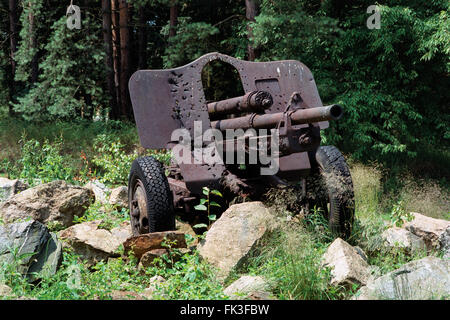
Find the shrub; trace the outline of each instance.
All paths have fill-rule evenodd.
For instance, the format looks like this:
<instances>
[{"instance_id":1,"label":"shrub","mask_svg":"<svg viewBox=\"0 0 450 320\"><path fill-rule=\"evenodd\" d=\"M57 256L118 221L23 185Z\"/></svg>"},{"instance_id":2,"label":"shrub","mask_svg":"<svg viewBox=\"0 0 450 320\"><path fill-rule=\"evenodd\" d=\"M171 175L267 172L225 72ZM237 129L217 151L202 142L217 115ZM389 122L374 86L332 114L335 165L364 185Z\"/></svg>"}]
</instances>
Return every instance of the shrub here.
<instances>
[{"instance_id":1,"label":"shrub","mask_svg":"<svg viewBox=\"0 0 450 320\"><path fill-rule=\"evenodd\" d=\"M26 140L26 136L22 136L20 143L22 144L22 155L18 162L20 172L17 177L28 180L29 185L34 185L39 182L45 183L55 180L60 180L73 181L74 171L68 164L69 160L67 156L61 155L63 141L61 137L52 144L46 139L42 144L40 142L34 139Z\"/></svg>"},{"instance_id":2,"label":"shrub","mask_svg":"<svg viewBox=\"0 0 450 320\"><path fill-rule=\"evenodd\" d=\"M101 177L100 180L105 183L112 184L127 184L129 171L133 160L138 157L138 153L128 154L125 151L125 145L121 142L119 137L107 134L100 134L94 141L94 150L97 154L92 158L92 163L99 168L99 172Z\"/></svg>"}]
</instances>

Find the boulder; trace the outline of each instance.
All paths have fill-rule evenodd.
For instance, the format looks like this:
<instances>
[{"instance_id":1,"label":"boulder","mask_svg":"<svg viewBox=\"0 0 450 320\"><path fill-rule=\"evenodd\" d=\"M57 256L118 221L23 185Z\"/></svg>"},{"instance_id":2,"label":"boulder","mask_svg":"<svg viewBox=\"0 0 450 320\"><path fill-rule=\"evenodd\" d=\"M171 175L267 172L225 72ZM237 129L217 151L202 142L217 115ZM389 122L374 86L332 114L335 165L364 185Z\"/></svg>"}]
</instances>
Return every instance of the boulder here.
<instances>
[{"instance_id":1,"label":"boulder","mask_svg":"<svg viewBox=\"0 0 450 320\"><path fill-rule=\"evenodd\" d=\"M145 252L142 256L139 262L139 269L146 268L150 266L155 266L154 260L163 256L169 253L167 249L152 249L152 250Z\"/></svg>"},{"instance_id":2,"label":"boulder","mask_svg":"<svg viewBox=\"0 0 450 320\"><path fill-rule=\"evenodd\" d=\"M362 257L364 261L368 262L368 258L364 251L358 246L357 246L352 247L355 249L358 254Z\"/></svg>"},{"instance_id":3,"label":"boulder","mask_svg":"<svg viewBox=\"0 0 450 320\"><path fill-rule=\"evenodd\" d=\"M219 269L218 275L218 279L225 280L231 271L245 261L249 253L257 244L260 239L275 226L276 220L267 207L264 206L262 202L245 202L247 203L236 204L229 207L218 220L213 223L205 238L198 246L201 257Z\"/></svg>"},{"instance_id":4,"label":"boulder","mask_svg":"<svg viewBox=\"0 0 450 320\"><path fill-rule=\"evenodd\" d=\"M132 236L130 221L129 220L120 224L119 226L112 229L110 231L113 237L117 238L121 244L122 243L123 243Z\"/></svg>"},{"instance_id":5,"label":"boulder","mask_svg":"<svg viewBox=\"0 0 450 320\"><path fill-rule=\"evenodd\" d=\"M424 241L420 238L409 231L405 229L397 227L393 227L386 230L382 233L382 239L384 240L384 244L389 248L403 248L410 252L418 250L426 250L426 245Z\"/></svg>"},{"instance_id":6,"label":"boulder","mask_svg":"<svg viewBox=\"0 0 450 320\"><path fill-rule=\"evenodd\" d=\"M441 244L442 239L441 237L450 227L450 221L428 217L418 213L412 213L414 218L411 222L407 222L404 226L404 228L412 233L417 236L423 239L429 250L430 249L440 249L446 244Z\"/></svg>"},{"instance_id":7,"label":"boulder","mask_svg":"<svg viewBox=\"0 0 450 320\"><path fill-rule=\"evenodd\" d=\"M194 238L195 238L194 242L190 245L196 246L198 243L197 235L189 223L178 220L176 220L176 230L185 234L188 234Z\"/></svg>"},{"instance_id":8,"label":"boulder","mask_svg":"<svg viewBox=\"0 0 450 320\"><path fill-rule=\"evenodd\" d=\"M130 291L118 290L113 290L110 295L111 299L114 300L145 300L144 297L139 294L135 292Z\"/></svg>"},{"instance_id":9,"label":"boulder","mask_svg":"<svg viewBox=\"0 0 450 320\"><path fill-rule=\"evenodd\" d=\"M32 260L34 255L40 252L41 248L45 245L50 237L48 230L45 225L37 221L31 220L25 222L0 225L0 261L14 262L15 257L23 256L18 262L22 265L29 266L29 264Z\"/></svg>"},{"instance_id":10,"label":"boulder","mask_svg":"<svg viewBox=\"0 0 450 320\"><path fill-rule=\"evenodd\" d=\"M361 256L356 249L340 238L337 238L328 248L323 257L323 266L331 267L331 285L353 285L351 284L365 285L369 280L371 278L370 267L366 261Z\"/></svg>"},{"instance_id":11,"label":"boulder","mask_svg":"<svg viewBox=\"0 0 450 320\"><path fill-rule=\"evenodd\" d=\"M29 187L26 183L19 180L18 179L12 180L2 177L0 177L0 202L4 201L16 194L27 189Z\"/></svg>"},{"instance_id":12,"label":"boulder","mask_svg":"<svg viewBox=\"0 0 450 320\"><path fill-rule=\"evenodd\" d=\"M29 280L33 281L42 276L50 276L55 274L61 263L62 255L61 244L54 234L49 233L47 227L40 222L32 220L24 222L8 224L0 227L0 262L15 263L19 272L23 274L28 274ZM19 261L17 257L21 257Z\"/></svg>"},{"instance_id":13,"label":"boulder","mask_svg":"<svg viewBox=\"0 0 450 320\"><path fill-rule=\"evenodd\" d=\"M444 252L444 258L449 259L450 259L450 228L447 228L445 232L444 232L440 235L439 240L441 248Z\"/></svg>"},{"instance_id":14,"label":"boulder","mask_svg":"<svg viewBox=\"0 0 450 320\"><path fill-rule=\"evenodd\" d=\"M162 276L156 275L149 279L150 285L149 283L149 287L145 289L141 295L145 297L145 298L149 300L153 299L154 295L158 288L162 284L166 282L166 281Z\"/></svg>"},{"instance_id":15,"label":"boulder","mask_svg":"<svg viewBox=\"0 0 450 320\"><path fill-rule=\"evenodd\" d=\"M356 293L353 299L358 300L380 300L384 299L393 300L424 300L448 298L450 295L450 260L442 259L435 257L427 257L422 259L409 262L398 269L369 282Z\"/></svg>"},{"instance_id":16,"label":"boulder","mask_svg":"<svg viewBox=\"0 0 450 320\"><path fill-rule=\"evenodd\" d=\"M228 286L223 292L232 299L241 300L241 299L252 298L255 300L267 300L264 298L273 299L272 294L268 291L270 291L270 286L267 281L263 278L259 276L252 276L246 275L241 277Z\"/></svg>"},{"instance_id":17,"label":"boulder","mask_svg":"<svg viewBox=\"0 0 450 320\"><path fill-rule=\"evenodd\" d=\"M5 297L12 296L13 294L13 290L8 286L4 284L0 283L0 298Z\"/></svg>"},{"instance_id":18,"label":"boulder","mask_svg":"<svg viewBox=\"0 0 450 320\"><path fill-rule=\"evenodd\" d=\"M124 208L128 208L128 188L125 186L120 186L122 187L115 188L111 190L111 193L109 199L109 203L115 207L116 208L120 210Z\"/></svg>"},{"instance_id":19,"label":"boulder","mask_svg":"<svg viewBox=\"0 0 450 320\"><path fill-rule=\"evenodd\" d=\"M92 180L87 183L84 187L85 188L92 191L94 195L95 201L104 204L108 203L108 195L110 191L104 184L97 180Z\"/></svg>"},{"instance_id":20,"label":"boulder","mask_svg":"<svg viewBox=\"0 0 450 320\"><path fill-rule=\"evenodd\" d=\"M195 237L196 235L195 231L193 229L189 223L178 220L176 220L176 230L182 232L182 233L192 235L190 236Z\"/></svg>"},{"instance_id":21,"label":"boulder","mask_svg":"<svg viewBox=\"0 0 450 320\"><path fill-rule=\"evenodd\" d=\"M45 224L50 222L58 224L63 227L67 227L73 225L74 217L83 215L87 207L91 204L93 197L92 191L78 186L69 185L64 181L58 180L31 188L24 191L11 197L0 205L0 217L7 223L31 218Z\"/></svg>"},{"instance_id":22,"label":"boulder","mask_svg":"<svg viewBox=\"0 0 450 320\"><path fill-rule=\"evenodd\" d=\"M50 233L51 236L47 242L40 251L36 258L34 263L30 267L28 271L29 275L29 279L32 281L42 278L47 278L55 274L59 268L62 262L63 255L62 254L62 243L58 239L56 233Z\"/></svg>"},{"instance_id":23,"label":"boulder","mask_svg":"<svg viewBox=\"0 0 450 320\"><path fill-rule=\"evenodd\" d=\"M144 253L154 249L163 249L168 248L163 246L166 241L173 242L169 247L176 248L186 248L186 244L185 237L184 233L176 231L166 231L162 232L155 232L132 237L128 239L123 243L124 247L124 251L126 255L131 252L133 253L134 257L140 259Z\"/></svg>"},{"instance_id":24,"label":"boulder","mask_svg":"<svg viewBox=\"0 0 450 320\"><path fill-rule=\"evenodd\" d=\"M101 261L106 260L110 257L114 257L119 256L117 250L122 243L124 238L123 234L127 232L126 230L121 231L117 229L110 230L101 229L102 220L95 220L74 225L64 230L59 233L60 238L64 240L63 244L72 247L75 254L79 255L85 259L88 265L93 265ZM123 226L123 228L128 228L127 226Z\"/></svg>"},{"instance_id":25,"label":"boulder","mask_svg":"<svg viewBox=\"0 0 450 320\"><path fill-rule=\"evenodd\" d=\"M248 299L251 300L278 300L273 294L265 291L254 291L248 295Z\"/></svg>"}]
</instances>

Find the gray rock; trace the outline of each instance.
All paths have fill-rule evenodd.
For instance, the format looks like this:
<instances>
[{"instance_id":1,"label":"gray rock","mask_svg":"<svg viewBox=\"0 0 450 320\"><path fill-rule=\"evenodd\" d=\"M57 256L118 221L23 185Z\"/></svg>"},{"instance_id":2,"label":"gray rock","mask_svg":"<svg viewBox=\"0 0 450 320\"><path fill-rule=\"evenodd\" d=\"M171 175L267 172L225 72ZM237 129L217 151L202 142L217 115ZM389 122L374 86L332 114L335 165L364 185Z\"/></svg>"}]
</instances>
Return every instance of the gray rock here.
<instances>
[{"instance_id":1,"label":"gray rock","mask_svg":"<svg viewBox=\"0 0 450 320\"><path fill-rule=\"evenodd\" d=\"M0 225L0 261L10 263L18 263L22 273L25 273L35 257L41 250L50 238L50 234L46 226L37 221L32 220L24 222Z\"/></svg>"},{"instance_id":2,"label":"gray rock","mask_svg":"<svg viewBox=\"0 0 450 320\"><path fill-rule=\"evenodd\" d=\"M444 252L444 258L449 259L450 259L450 228L448 228L440 235L439 240L440 246L441 248Z\"/></svg>"},{"instance_id":3,"label":"gray rock","mask_svg":"<svg viewBox=\"0 0 450 320\"><path fill-rule=\"evenodd\" d=\"M113 290L110 295L111 299L114 300L145 300L145 298L141 295L135 292L131 291L117 290Z\"/></svg>"},{"instance_id":4,"label":"gray rock","mask_svg":"<svg viewBox=\"0 0 450 320\"><path fill-rule=\"evenodd\" d=\"M0 177L0 202L4 201L16 194L27 189L29 187L26 183L19 180L18 179L12 180L6 178Z\"/></svg>"},{"instance_id":5,"label":"gray rock","mask_svg":"<svg viewBox=\"0 0 450 320\"><path fill-rule=\"evenodd\" d=\"M450 227L450 221L439 219L432 218L418 213L412 213L414 217L412 221L405 224L404 228L419 237L423 239L429 250L430 249L441 249L442 234L447 232Z\"/></svg>"},{"instance_id":6,"label":"gray rock","mask_svg":"<svg viewBox=\"0 0 450 320\"><path fill-rule=\"evenodd\" d=\"M264 235L274 226L275 220L269 209L264 206L262 202L245 202L247 203L236 204L229 207L218 220L214 222L203 241L198 245L200 256L220 270L217 275L219 280L225 280L233 268L237 267L244 261L251 250Z\"/></svg>"},{"instance_id":7,"label":"gray rock","mask_svg":"<svg viewBox=\"0 0 450 320\"><path fill-rule=\"evenodd\" d=\"M88 265L93 265L103 260L107 261L111 257L119 256L117 250L122 243L126 233L128 231L131 237L131 230L128 225L123 225L124 230L112 229L115 231L111 231L99 228L103 220L96 220L77 224L59 232L59 236L63 241L63 245L72 247L75 253L85 259Z\"/></svg>"},{"instance_id":8,"label":"gray rock","mask_svg":"<svg viewBox=\"0 0 450 320\"><path fill-rule=\"evenodd\" d=\"M126 186L122 186L111 190L111 193L109 199L109 203L120 210L124 208L128 208L128 189Z\"/></svg>"},{"instance_id":9,"label":"gray rock","mask_svg":"<svg viewBox=\"0 0 450 320\"><path fill-rule=\"evenodd\" d=\"M195 239L191 244L192 246L196 246L198 243L197 235L189 223L178 220L176 220L176 227L175 225L176 230L181 232L185 234L188 234Z\"/></svg>"},{"instance_id":10,"label":"gray rock","mask_svg":"<svg viewBox=\"0 0 450 320\"><path fill-rule=\"evenodd\" d=\"M380 300L384 299L391 300L424 300L450 298L450 261L445 259L441 259L434 257L427 257L422 259L413 261L404 265L398 269L369 282L366 286L362 287L353 298L356 300Z\"/></svg>"},{"instance_id":11,"label":"gray rock","mask_svg":"<svg viewBox=\"0 0 450 320\"><path fill-rule=\"evenodd\" d=\"M272 295L269 291L271 290L269 283L263 278L259 276L252 276L246 275L241 277L228 286L223 292L232 299L239 300L249 298L252 296L257 296L261 298L257 300L265 300L265 297L269 299Z\"/></svg>"},{"instance_id":12,"label":"gray rock","mask_svg":"<svg viewBox=\"0 0 450 320\"><path fill-rule=\"evenodd\" d=\"M162 277L157 275L149 279L150 284L149 287L144 290L143 293L141 293L142 296L149 300L153 299L154 295L158 288L158 286L162 286L160 285L166 282L166 281L167 280Z\"/></svg>"},{"instance_id":13,"label":"gray rock","mask_svg":"<svg viewBox=\"0 0 450 320\"><path fill-rule=\"evenodd\" d=\"M426 250L426 245L424 241L420 238L409 231L402 228L394 227L386 230L382 233L382 237L386 246L390 248L403 248L409 251Z\"/></svg>"},{"instance_id":14,"label":"gray rock","mask_svg":"<svg viewBox=\"0 0 450 320\"><path fill-rule=\"evenodd\" d=\"M110 191L104 184L97 180L92 180L87 183L84 187L90 190L94 193L95 197L95 201L104 204L108 203L108 195Z\"/></svg>"},{"instance_id":15,"label":"gray rock","mask_svg":"<svg viewBox=\"0 0 450 320\"><path fill-rule=\"evenodd\" d=\"M55 274L59 268L62 262L62 243L58 239L56 233L51 233L51 237L49 238L47 242L40 251L36 258L34 263L30 267L28 271L30 280L32 281L40 278L49 277ZM37 275L33 274L36 273Z\"/></svg>"},{"instance_id":16,"label":"gray rock","mask_svg":"<svg viewBox=\"0 0 450 320\"><path fill-rule=\"evenodd\" d=\"M132 237L132 234L130 222L129 220L122 223L117 227L114 228L110 231L112 236L118 239L119 242L121 243L125 242L128 238Z\"/></svg>"},{"instance_id":17,"label":"gray rock","mask_svg":"<svg viewBox=\"0 0 450 320\"><path fill-rule=\"evenodd\" d=\"M27 274L30 282L45 276L51 276L55 274L61 264L62 254L62 249L61 244L57 239L55 234L50 234L46 226L37 221L27 221L27 222L8 224L0 227L0 262L15 264L17 270L23 274Z\"/></svg>"},{"instance_id":18,"label":"gray rock","mask_svg":"<svg viewBox=\"0 0 450 320\"><path fill-rule=\"evenodd\" d=\"M354 246L355 251L359 254L364 261L368 262L368 258L364 251L358 246Z\"/></svg>"},{"instance_id":19,"label":"gray rock","mask_svg":"<svg viewBox=\"0 0 450 320\"><path fill-rule=\"evenodd\" d=\"M0 216L6 223L29 219L30 218L45 224L51 222L59 225L63 227L67 227L73 224L74 217L83 215L87 207L91 204L93 197L92 191L82 187L70 185L65 182L58 180L31 188L13 196L6 201L0 204Z\"/></svg>"},{"instance_id":20,"label":"gray rock","mask_svg":"<svg viewBox=\"0 0 450 320\"><path fill-rule=\"evenodd\" d=\"M5 297L12 296L13 295L13 291L9 286L0 283L0 299L1 297Z\"/></svg>"},{"instance_id":21,"label":"gray rock","mask_svg":"<svg viewBox=\"0 0 450 320\"><path fill-rule=\"evenodd\" d=\"M323 257L323 266L331 267L331 285L350 285L354 284L363 285L367 283L371 277L370 265L365 261L356 249L340 238L337 238L328 248Z\"/></svg>"}]
</instances>

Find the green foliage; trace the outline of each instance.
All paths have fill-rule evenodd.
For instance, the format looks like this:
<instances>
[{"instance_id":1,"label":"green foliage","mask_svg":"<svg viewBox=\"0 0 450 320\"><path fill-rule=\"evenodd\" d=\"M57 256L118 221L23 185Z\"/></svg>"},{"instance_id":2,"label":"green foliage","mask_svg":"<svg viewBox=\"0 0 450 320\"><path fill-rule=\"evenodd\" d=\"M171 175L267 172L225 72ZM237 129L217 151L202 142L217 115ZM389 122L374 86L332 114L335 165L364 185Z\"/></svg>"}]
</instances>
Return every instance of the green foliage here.
<instances>
[{"instance_id":1,"label":"green foliage","mask_svg":"<svg viewBox=\"0 0 450 320\"><path fill-rule=\"evenodd\" d=\"M394 205L391 212L391 217L390 217L392 225L397 227L401 227L406 222L411 221L415 218L412 214L405 211L403 202L399 201L398 203L394 204Z\"/></svg>"},{"instance_id":2,"label":"green foliage","mask_svg":"<svg viewBox=\"0 0 450 320\"><path fill-rule=\"evenodd\" d=\"M214 42L211 41L211 37L219 32L217 28L208 23L202 22L192 22L190 17L179 17L178 22L176 35L168 39L168 44L163 59L165 68L177 67L187 63L206 53L213 51ZM168 24L160 31L164 36L168 36L169 32L169 26Z\"/></svg>"},{"instance_id":3,"label":"green foliage","mask_svg":"<svg viewBox=\"0 0 450 320\"><path fill-rule=\"evenodd\" d=\"M18 161L20 171L17 177L19 178L26 179L30 185L34 185L38 183L44 183L56 180L61 180L72 181L74 176L74 171L71 167L67 166L67 157L64 157L61 153L63 142L62 138L52 143L51 145L47 139L41 144L37 140L33 139L26 140L26 136L22 136L21 142L22 146L22 156Z\"/></svg>"},{"instance_id":4,"label":"green foliage","mask_svg":"<svg viewBox=\"0 0 450 320\"><path fill-rule=\"evenodd\" d=\"M312 299L316 300L331 298L328 291L329 271L321 267L321 257L325 250L325 246L315 241L313 237L300 226L294 225L276 231L261 245L263 249L250 263L250 268L257 274L262 275L268 279L276 289L274 293L281 299L294 299L307 300Z\"/></svg>"},{"instance_id":5,"label":"green foliage","mask_svg":"<svg viewBox=\"0 0 450 320\"><path fill-rule=\"evenodd\" d=\"M157 285L156 291L153 295L154 299L191 299L195 300L200 299L227 299L226 295L224 295L222 286L217 279L216 272L218 272L203 260L202 261L197 251L192 254L184 254L179 261L175 262L171 268L167 268L165 262L160 259L159 266L150 267L145 270L147 276L160 275L168 281Z\"/></svg>"},{"instance_id":6,"label":"green foliage","mask_svg":"<svg viewBox=\"0 0 450 320\"><path fill-rule=\"evenodd\" d=\"M106 74L102 65L104 53L97 40L95 32L87 33L83 29L79 30L75 29L71 30L67 28L66 23L67 18L63 16L54 23L51 28L52 32L50 40L45 47L47 57L38 65L41 71L39 82L28 91L25 95L18 98L18 102L15 106L15 111L20 112L27 120L72 119L78 115L82 117L92 117L104 102L101 84ZM91 22L90 17L84 17L85 29ZM79 69L82 64L84 69Z\"/></svg>"},{"instance_id":7,"label":"green foliage","mask_svg":"<svg viewBox=\"0 0 450 320\"><path fill-rule=\"evenodd\" d=\"M171 159L172 159L172 155L170 150L154 150L151 149L146 152L147 156L151 156L165 165L170 165Z\"/></svg>"},{"instance_id":8,"label":"green foliage","mask_svg":"<svg viewBox=\"0 0 450 320\"><path fill-rule=\"evenodd\" d=\"M93 164L98 167L98 174L100 174L102 182L110 184L127 184L129 171L130 170L132 161L137 157L137 153L127 154L124 149L125 145L120 140L120 138L105 134L101 134L94 140L94 150L97 154L92 159Z\"/></svg>"},{"instance_id":9,"label":"green foliage","mask_svg":"<svg viewBox=\"0 0 450 320\"><path fill-rule=\"evenodd\" d=\"M254 24L254 43L261 51L260 60L297 59L303 62L313 71L321 96L325 103L332 102L343 104L346 115L337 123L333 123L327 133L327 143L339 145L358 159L385 159L401 155L415 157L419 151L420 142L431 141L438 143L447 143L449 116L444 107L448 98L448 51L448 25L447 20L448 2L436 1L427 8L396 4L381 6L381 29L369 30L366 26L366 7L373 4L363 0L351 5L327 1L321 3L302 1L262 1L261 13ZM438 83L431 73L443 81Z\"/></svg>"},{"instance_id":10,"label":"green foliage","mask_svg":"<svg viewBox=\"0 0 450 320\"><path fill-rule=\"evenodd\" d=\"M15 59L17 63L17 68L15 76L15 80L20 81L27 82L31 80L31 63L39 51L39 48L37 44L40 32L44 27L45 22L43 15L40 14L43 6L44 0L25 0L21 2L20 0L22 12L20 16L20 23L22 27L19 34L20 40L18 49L15 56ZM33 17L33 26L30 22L30 17Z\"/></svg>"},{"instance_id":11,"label":"green foliage","mask_svg":"<svg viewBox=\"0 0 450 320\"><path fill-rule=\"evenodd\" d=\"M358 0L351 3L328 0L259 1L260 10L252 27L254 36L249 40L244 5L233 0L205 1L177 1L179 13L175 36L169 38L169 9L175 2L167 0L134 0L132 4L146 15L146 23L143 27L138 14L132 13L130 17L131 42L129 48L138 48L139 28L143 28L147 37L144 64L152 69L178 66L191 61L208 52L219 51L242 59L246 58L247 44L251 44L256 48L257 60L296 59L302 61L314 74L323 103L342 103L346 115L325 132L325 140L360 160L376 160L382 162L411 162L413 158L420 158L424 148L441 150L448 147L450 134L448 108L449 92L450 48L448 15L449 9L448 1L438 0L425 4L415 0L382 2L379 6L381 13L381 29L367 29L366 22L369 16L365 9L374 3L368 0ZM6 114L10 101L14 101L14 108L28 120L41 121L45 120L103 117L109 110L105 78L107 71L103 63L105 57L102 38L100 3L90 0L82 8L82 30L69 30L65 25L65 8L50 0L49 6L41 0L20 1L19 46L15 58L17 65L14 92L10 92L8 83L11 79L8 45L0 49L0 114ZM239 84L226 73L214 71L207 81L214 89L210 96L234 96ZM0 31L1 43L8 43L7 7L2 3ZM32 83L32 62L38 59L38 82ZM131 50L130 60L137 57L137 50ZM131 63L130 74L138 67Z\"/></svg>"},{"instance_id":12,"label":"green foliage","mask_svg":"<svg viewBox=\"0 0 450 320\"><path fill-rule=\"evenodd\" d=\"M100 229L111 230L114 228L118 227L124 222L129 220L129 210L124 208L119 211L109 204L103 204L99 202L96 202L90 206L83 215L74 217L74 223L80 223L97 220L103 220L99 226Z\"/></svg>"},{"instance_id":13,"label":"green foliage","mask_svg":"<svg viewBox=\"0 0 450 320\"><path fill-rule=\"evenodd\" d=\"M199 211L206 211L209 224L209 225L216 220L216 215L211 213L211 207L221 207L220 204L219 204L211 199L211 195L215 195L215 196L223 198L223 195L217 190L211 190L207 187L203 187L202 189L203 195L207 196L204 198L200 199L200 203L198 205L194 206L195 209ZM193 227L196 228L202 228L207 227L206 225L202 224L198 224Z\"/></svg>"}]
</instances>

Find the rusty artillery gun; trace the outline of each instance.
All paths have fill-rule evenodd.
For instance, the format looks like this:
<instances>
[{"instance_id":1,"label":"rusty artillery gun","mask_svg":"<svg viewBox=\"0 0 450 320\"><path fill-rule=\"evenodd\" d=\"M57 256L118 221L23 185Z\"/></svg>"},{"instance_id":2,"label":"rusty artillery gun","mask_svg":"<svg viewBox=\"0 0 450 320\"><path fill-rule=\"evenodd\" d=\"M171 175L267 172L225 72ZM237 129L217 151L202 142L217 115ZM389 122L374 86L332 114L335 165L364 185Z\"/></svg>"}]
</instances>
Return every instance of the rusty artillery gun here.
<instances>
[{"instance_id":1,"label":"rusty artillery gun","mask_svg":"<svg viewBox=\"0 0 450 320\"><path fill-rule=\"evenodd\" d=\"M133 162L129 178L129 204L132 230L135 235L175 229L175 214L200 217L194 206L198 204L204 187L222 191L226 202L246 198L261 200L270 188L290 189L297 195L296 202L304 213L309 213L314 206L325 216L334 235L346 238L350 235L354 216L354 198L352 181L348 167L342 154L333 146L320 146L320 130L328 128L328 120L338 120L344 111L340 105L323 106L311 72L304 64L293 60L266 62L252 62L239 60L219 53L209 53L184 66L166 70L140 70L134 73L129 82L129 89L139 136L142 147L150 149L170 149L173 155L172 164L164 166L151 156L138 158ZM230 65L238 71L245 95L214 102L206 102L201 75L203 68L212 61L219 61Z\"/></svg>"}]
</instances>

